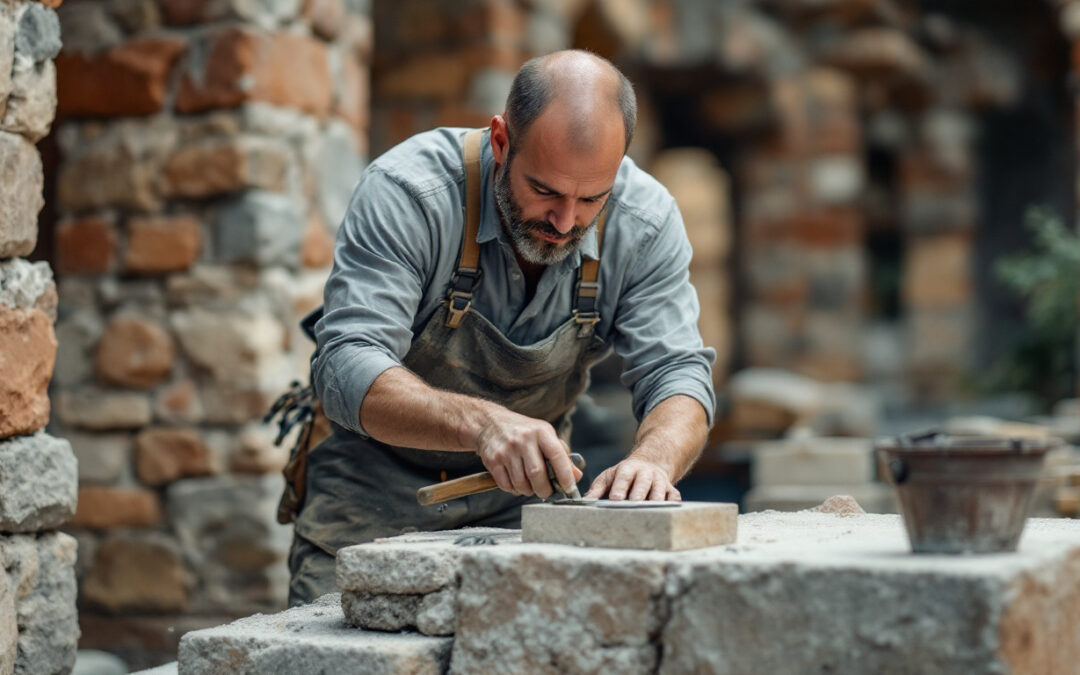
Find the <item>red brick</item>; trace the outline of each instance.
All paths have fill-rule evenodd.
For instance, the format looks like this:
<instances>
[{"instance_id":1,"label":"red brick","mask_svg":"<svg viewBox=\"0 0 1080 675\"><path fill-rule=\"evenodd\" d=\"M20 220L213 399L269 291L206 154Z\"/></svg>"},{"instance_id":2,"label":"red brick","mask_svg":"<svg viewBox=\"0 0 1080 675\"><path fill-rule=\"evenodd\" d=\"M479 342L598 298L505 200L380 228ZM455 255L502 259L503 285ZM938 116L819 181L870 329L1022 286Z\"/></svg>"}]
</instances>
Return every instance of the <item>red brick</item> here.
<instances>
[{"instance_id":1,"label":"red brick","mask_svg":"<svg viewBox=\"0 0 1080 675\"><path fill-rule=\"evenodd\" d=\"M176 353L174 342L168 332L156 323L135 317L116 317L110 321L98 344L95 356L95 370L98 377L112 384L139 389L148 389L161 382L171 372Z\"/></svg>"},{"instance_id":2,"label":"red brick","mask_svg":"<svg viewBox=\"0 0 1080 675\"><path fill-rule=\"evenodd\" d=\"M139 274L160 274L185 270L195 264L199 255L202 237L199 222L192 216L132 218L128 223L129 242L123 265L127 271Z\"/></svg>"},{"instance_id":3,"label":"red brick","mask_svg":"<svg viewBox=\"0 0 1080 675\"><path fill-rule=\"evenodd\" d=\"M151 486L159 486L181 478L211 475L217 471L210 451L196 430L159 428L142 430L135 438L136 456L136 470L140 481Z\"/></svg>"},{"instance_id":4,"label":"red brick","mask_svg":"<svg viewBox=\"0 0 1080 675\"><path fill-rule=\"evenodd\" d=\"M161 524L163 517L162 508L157 494L149 490L138 488L88 487L81 487L78 492L78 507L69 525L76 527L84 527L96 529L107 529L121 527L151 527Z\"/></svg>"},{"instance_id":5,"label":"red brick","mask_svg":"<svg viewBox=\"0 0 1080 675\"><path fill-rule=\"evenodd\" d=\"M0 438L32 433L44 427L49 420L50 408L48 385L53 373L57 344L51 319L39 309L13 309L0 304L0 412Z\"/></svg>"},{"instance_id":6,"label":"red brick","mask_svg":"<svg viewBox=\"0 0 1080 675\"><path fill-rule=\"evenodd\" d=\"M253 187L274 191L284 191L286 174L291 160L286 149L264 139L257 139L233 137L184 146L170 156L163 167L162 189L165 195L192 198L216 196Z\"/></svg>"},{"instance_id":7,"label":"red brick","mask_svg":"<svg viewBox=\"0 0 1080 675\"><path fill-rule=\"evenodd\" d=\"M82 274L95 275L109 273L116 263L117 234L112 223L101 218L91 217L62 223L56 228L56 269L59 274Z\"/></svg>"},{"instance_id":8,"label":"red brick","mask_svg":"<svg viewBox=\"0 0 1080 675\"><path fill-rule=\"evenodd\" d=\"M164 105L168 82L174 65L186 48L185 40L175 38L148 38L127 43L93 56L86 56L77 52L63 52L56 57L57 81L57 117L146 115L161 111Z\"/></svg>"},{"instance_id":9,"label":"red brick","mask_svg":"<svg viewBox=\"0 0 1080 675\"><path fill-rule=\"evenodd\" d=\"M235 107L249 101L262 101L321 116L328 114L332 101L332 87L326 51L322 43L309 37L284 33L266 33L246 29L228 28L210 36L205 62L195 67L203 67L202 72L184 74L177 93L176 108L183 113L193 113L218 108Z\"/></svg>"}]
</instances>

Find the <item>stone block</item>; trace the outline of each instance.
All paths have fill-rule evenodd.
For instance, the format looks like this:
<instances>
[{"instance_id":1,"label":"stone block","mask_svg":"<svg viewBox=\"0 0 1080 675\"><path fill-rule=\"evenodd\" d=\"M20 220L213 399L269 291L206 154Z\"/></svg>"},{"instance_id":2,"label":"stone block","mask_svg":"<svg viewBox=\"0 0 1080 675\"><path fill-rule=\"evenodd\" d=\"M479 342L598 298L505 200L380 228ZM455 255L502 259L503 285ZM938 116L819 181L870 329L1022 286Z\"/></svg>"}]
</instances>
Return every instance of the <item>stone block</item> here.
<instances>
[{"instance_id":1,"label":"stone block","mask_svg":"<svg viewBox=\"0 0 1080 675\"><path fill-rule=\"evenodd\" d=\"M197 387L191 379L181 379L166 385L157 392L154 403L154 414L155 420L168 424L179 425L200 423L206 417Z\"/></svg>"},{"instance_id":2,"label":"stone block","mask_svg":"<svg viewBox=\"0 0 1080 675\"><path fill-rule=\"evenodd\" d=\"M0 411L0 438L21 434L30 434L46 426L50 412L50 402L48 396L48 384L52 374L56 353L56 341L50 317L39 309L10 309L0 304Z\"/></svg>"},{"instance_id":3,"label":"stone block","mask_svg":"<svg viewBox=\"0 0 1080 675\"><path fill-rule=\"evenodd\" d=\"M167 160L163 168L163 192L167 197L202 198L221 195L249 188L258 188L279 192L285 189L286 176L292 159L288 147L271 139L239 136L204 140L179 147Z\"/></svg>"},{"instance_id":4,"label":"stone block","mask_svg":"<svg viewBox=\"0 0 1080 675\"><path fill-rule=\"evenodd\" d=\"M173 68L188 46L184 40L176 37L155 37L134 40L92 55L79 52L65 51L56 58L57 80L57 114L66 117L91 117L136 116L153 114L163 109Z\"/></svg>"},{"instance_id":5,"label":"stone block","mask_svg":"<svg viewBox=\"0 0 1080 675\"><path fill-rule=\"evenodd\" d=\"M197 262L202 245L202 233L199 221L191 216L182 215L178 216L131 218L128 223L129 239L124 258L124 269L135 274L156 275L186 270Z\"/></svg>"},{"instance_id":6,"label":"stone block","mask_svg":"<svg viewBox=\"0 0 1080 675\"><path fill-rule=\"evenodd\" d=\"M361 672L376 675L407 673L434 675L445 672L450 659L453 640L412 634L389 634L358 631L344 623L339 595L333 594L322 597L313 603L268 616L253 616L220 627L190 632L180 640L179 667L182 672L197 675L226 672L248 675L273 672Z\"/></svg>"},{"instance_id":7,"label":"stone block","mask_svg":"<svg viewBox=\"0 0 1080 675\"><path fill-rule=\"evenodd\" d=\"M0 258L26 256L34 249L37 238L37 217L44 203L42 195L43 187L43 176L41 159L35 146L21 136L0 130Z\"/></svg>"},{"instance_id":8,"label":"stone block","mask_svg":"<svg viewBox=\"0 0 1080 675\"><path fill-rule=\"evenodd\" d=\"M129 474L132 452L132 440L130 435L125 433L84 433L66 429L56 429L56 433L70 442L74 454L78 462L78 477L80 485L91 484L109 485L118 482Z\"/></svg>"},{"instance_id":9,"label":"stone block","mask_svg":"<svg viewBox=\"0 0 1080 675\"><path fill-rule=\"evenodd\" d=\"M161 524L163 517L159 496L154 492L139 488L121 488L86 486L78 490L78 507L71 522L71 526L98 529L154 527Z\"/></svg>"},{"instance_id":10,"label":"stone block","mask_svg":"<svg viewBox=\"0 0 1080 675\"><path fill-rule=\"evenodd\" d=\"M208 371L215 381L235 386L256 385L269 379L283 357L285 344L285 332L281 322L269 313L242 314L237 312L221 313L193 309L173 313L171 322L184 354L197 366Z\"/></svg>"},{"instance_id":11,"label":"stone block","mask_svg":"<svg viewBox=\"0 0 1080 675\"><path fill-rule=\"evenodd\" d=\"M9 674L13 672L17 654L18 632L17 628L15 591L12 587L12 582L5 569L6 565L0 565L0 673ZM0 536L0 548L4 545Z\"/></svg>"},{"instance_id":12,"label":"stone block","mask_svg":"<svg viewBox=\"0 0 1080 675\"><path fill-rule=\"evenodd\" d=\"M218 212L214 224L215 251L218 262L227 263L247 263L263 266L281 265L293 268L298 267L300 242L302 236L304 219L300 207L293 199L280 194L257 192L250 192L232 201Z\"/></svg>"},{"instance_id":13,"label":"stone block","mask_svg":"<svg viewBox=\"0 0 1080 675\"><path fill-rule=\"evenodd\" d=\"M153 417L148 394L101 389L93 387L85 387L76 390L62 391L55 397L55 410L59 420L66 426L101 431L119 429L133 429L148 425Z\"/></svg>"},{"instance_id":14,"label":"stone block","mask_svg":"<svg viewBox=\"0 0 1080 675\"><path fill-rule=\"evenodd\" d=\"M6 110L0 119L0 130L21 135L31 141L36 142L48 134L56 111L56 74L54 62L50 60L36 63L27 60L16 64L12 73L12 86Z\"/></svg>"},{"instance_id":15,"label":"stone block","mask_svg":"<svg viewBox=\"0 0 1080 675\"><path fill-rule=\"evenodd\" d=\"M898 511L893 491L889 486L882 483L860 483L847 485L842 484L824 485L764 485L753 488L744 497L743 502L746 512L753 512L770 510L790 512L814 508L833 496L841 495L852 497L867 513L894 513Z\"/></svg>"},{"instance_id":16,"label":"stone block","mask_svg":"<svg viewBox=\"0 0 1080 675\"><path fill-rule=\"evenodd\" d=\"M150 486L160 486L178 479L211 475L220 471L220 467L216 465L216 459L197 431L189 429L150 428L140 431L135 438L136 473L141 482Z\"/></svg>"},{"instance_id":17,"label":"stone block","mask_svg":"<svg viewBox=\"0 0 1080 675\"><path fill-rule=\"evenodd\" d=\"M423 595L441 590L455 583L458 561L462 548L453 546L452 539L439 542L400 543L395 539L382 543L373 543L347 547L338 552L336 567L336 576L338 588L343 591L353 591L371 594ZM463 530L456 533L467 534L472 530Z\"/></svg>"},{"instance_id":18,"label":"stone block","mask_svg":"<svg viewBox=\"0 0 1080 675\"><path fill-rule=\"evenodd\" d=\"M18 436L0 442L0 532L32 532L57 528L71 518L76 506L77 464L68 441L40 433L30 436Z\"/></svg>"},{"instance_id":19,"label":"stone block","mask_svg":"<svg viewBox=\"0 0 1080 675\"><path fill-rule=\"evenodd\" d=\"M1071 616L1080 591L1077 582L1077 523L1058 520L1030 521L1018 554L975 556L909 555L899 516L839 516L820 514L753 514L741 517L739 550L722 550L701 560L675 560L667 570L670 617L663 631L661 673L804 673L809 671L917 673L1068 672L1080 654L1080 636ZM765 639L769 649L747 649Z\"/></svg>"},{"instance_id":20,"label":"stone block","mask_svg":"<svg viewBox=\"0 0 1080 675\"><path fill-rule=\"evenodd\" d=\"M973 302L974 290L974 239L971 232L962 231L933 235L909 237L905 245L902 294L905 303L922 308L948 308Z\"/></svg>"},{"instance_id":21,"label":"stone block","mask_svg":"<svg viewBox=\"0 0 1080 675\"><path fill-rule=\"evenodd\" d=\"M176 101L177 110L186 114L221 108L235 107L247 101L261 101L324 117L331 107L333 87L331 82L326 49L319 40L303 35L288 33L273 33L237 28L226 28L206 37L205 58L191 64L180 81Z\"/></svg>"},{"instance_id":22,"label":"stone block","mask_svg":"<svg viewBox=\"0 0 1080 675\"><path fill-rule=\"evenodd\" d=\"M53 274L47 263L42 261L32 263L21 259L0 261L0 307L19 309L39 309L52 319L55 318L57 301L56 286L53 280Z\"/></svg>"},{"instance_id":23,"label":"stone block","mask_svg":"<svg viewBox=\"0 0 1080 675\"><path fill-rule=\"evenodd\" d=\"M780 441L760 444L754 452L752 471L752 482L753 486L768 485L821 485L862 484L872 482L874 474L873 450L869 439L847 438L809 438Z\"/></svg>"},{"instance_id":24,"label":"stone block","mask_svg":"<svg viewBox=\"0 0 1080 675\"><path fill-rule=\"evenodd\" d=\"M147 536L117 535L107 538L99 547L91 570L83 581L81 597L88 607L112 613L137 612L165 613L185 611L191 578L183 564L178 546L168 537L154 534Z\"/></svg>"},{"instance_id":25,"label":"stone block","mask_svg":"<svg viewBox=\"0 0 1080 675\"><path fill-rule=\"evenodd\" d=\"M36 578L27 595L17 603L17 619L19 627L18 651L14 671L15 675L63 675L71 672L75 659L78 640L80 635L76 605L76 582L74 568L77 548L75 539L65 533L51 532L37 536L37 571Z\"/></svg>"},{"instance_id":26,"label":"stone block","mask_svg":"<svg viewBox=\"0 0 1080 675\"><path fill-rule=\"evenodd\" d=\"M60 24L57 15L53 10L39 4L29 4L24 6L18 21L14 44L16 57L21 57L33 63L38 63L50 60L56 57L61 48Z\"/></svg>"},{"instance_id":27,"label":"stone block","mask_svg":"<svg viewBox=\"0 0 1080 675\"><path fill-rule=\"evenodd\" d=\"M369 630L390 631L398 631L414 628L422 596L418 595L375 594L356 591L342 591L341 602L346 622L350 625Z\"/></svg>"},{"instance_id":28,"label":"stone block","mask_svg":"<svg viewBox=\"0 0 1080 675\"><path fill-rule=\"evenodd\" d=\"M99 217L87 217L60 223L55 230L56 264L58 273L69 275L101 275L112 271L116 264L117 256L118 235L112 221Z\"/></svg>"},{"instance_id":29,"label":"stone block","mask_svg":"<svg viewBox=\"0 0 1080 675\"><path fill-rule=\"evenodd\" d=\"M736 539L738 507L734 504L695 502L684 502L674 506L628 507L629 502L603 502L586 506L547 504L526 505L522 510L522 541L528 542L612 548L625 548L667 551L679 551L733 543Z\"/></svg>"},{"instance_id":30,"label":"stone block","mask_svg":"<svg viewBox=\"0 0 1080 675\"><path fill-rule=\"evenodd\" d=\"M664 554L528 545L479 547L462 554L457 602L457 621L451 665L452 672L651 673L660 665L660 655L655 642L664 626Z\"/></svg>"},{"instance_id":31,"label":"stone block","mask_svg":"<svg viewBox=\"0 0 1080 675\"><path fill-rule=\"evenodd\" d=\"M98 343L94 361L96 375L104 382L137 389L149 389L164 380L172 370L175 359L176 351L172 336L161 326L152 320L135 315L116 315L108 323Z\"/></svg>"}]
</instances>

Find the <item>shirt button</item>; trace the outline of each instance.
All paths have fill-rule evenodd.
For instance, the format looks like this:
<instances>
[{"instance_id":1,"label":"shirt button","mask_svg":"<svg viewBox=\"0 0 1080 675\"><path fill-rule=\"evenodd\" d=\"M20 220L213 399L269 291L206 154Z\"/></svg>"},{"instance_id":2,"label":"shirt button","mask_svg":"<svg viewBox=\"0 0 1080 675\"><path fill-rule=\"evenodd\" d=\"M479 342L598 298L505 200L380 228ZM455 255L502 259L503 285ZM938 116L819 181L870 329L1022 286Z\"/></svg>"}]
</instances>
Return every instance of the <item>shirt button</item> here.
<instances>
[{"instance_id":1,"label":"shirt button","mask_svg":"<svg viewBox=\"0 0 1080 675\"><path fill-rule=\"evenodd\" d=\"M519 281L521 278L521 274L517 272L513 272L511 276L514 281Z\"/></svg>"}]
</instances>

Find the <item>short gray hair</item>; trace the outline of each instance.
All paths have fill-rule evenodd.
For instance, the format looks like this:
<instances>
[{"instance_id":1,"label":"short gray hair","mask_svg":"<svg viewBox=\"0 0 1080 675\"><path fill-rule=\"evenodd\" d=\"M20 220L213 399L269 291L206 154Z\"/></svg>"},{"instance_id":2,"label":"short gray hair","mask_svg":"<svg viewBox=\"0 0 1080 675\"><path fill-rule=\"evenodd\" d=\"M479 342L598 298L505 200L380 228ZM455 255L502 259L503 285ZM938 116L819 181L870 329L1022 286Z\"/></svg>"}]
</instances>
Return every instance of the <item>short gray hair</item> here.
<instances>
[{"instance_id":1,"label":"short gray hair","mask_svg":"<svg viewBox=\"0 0 1080 675\"><path fill-rule=\"evenodd\" d=\"M542 65L545 57L541 56L529 60L520 68L513 81L506 105L506 115L509 134L511 138L519 138L524 136L528 129L550 102L553 94L551 80L543 71ZM600 60L612 68L619 78L619 86L617 94L617 102L623 119L625 132L625 143L624 152L629 149L636 123L637 109L636 95L632 85L625 75L606 59L590 53L591 56ZM515 147L511 142L510 153L514 155Z\"/></svg>"}]
</instances>

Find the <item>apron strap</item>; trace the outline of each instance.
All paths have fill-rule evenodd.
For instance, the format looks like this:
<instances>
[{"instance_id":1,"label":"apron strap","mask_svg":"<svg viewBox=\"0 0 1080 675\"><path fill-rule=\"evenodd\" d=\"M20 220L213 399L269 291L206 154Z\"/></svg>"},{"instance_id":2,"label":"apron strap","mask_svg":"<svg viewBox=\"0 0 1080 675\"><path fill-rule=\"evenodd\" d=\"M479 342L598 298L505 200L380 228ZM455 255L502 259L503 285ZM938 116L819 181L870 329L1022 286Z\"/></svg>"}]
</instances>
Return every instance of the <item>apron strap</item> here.
<instances>
[{"instance_id":1,"label":"apron strap","mask_svg":"<svg viewBox=\"0 0 1080 675\"><path fill-rule=\"evenodd\" d=\"M597 253L597 259L588 259L583 262L578 271L578 280L575 286L575 295L573 301L573 318L578 327L578 338L588 338L592 336L599 318L597 307L597 301L599 289L598 278L600 261L599 257L602 246L604 229L608 213L608 208L606 204L596 225Z\"/></svg>"},{"instance_id":2,"label":"apron strap","mask_svg":"<svg viewBox=\"0 0 1080 675\"><path fill-rule=\"evenodd\" d=\"M481 142L484 129L473 129L466 133L463 143L463 151L465 174L465 194L466 198L465 225L459 263L451 282L451 291L449 297L449 310L445 324L450 328L456 328L471 305L472 295L479 284L482 275L479 266L479 246L477 239L479 227L481 200Z\"/></svg>"}]
</instances>

